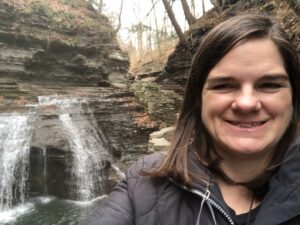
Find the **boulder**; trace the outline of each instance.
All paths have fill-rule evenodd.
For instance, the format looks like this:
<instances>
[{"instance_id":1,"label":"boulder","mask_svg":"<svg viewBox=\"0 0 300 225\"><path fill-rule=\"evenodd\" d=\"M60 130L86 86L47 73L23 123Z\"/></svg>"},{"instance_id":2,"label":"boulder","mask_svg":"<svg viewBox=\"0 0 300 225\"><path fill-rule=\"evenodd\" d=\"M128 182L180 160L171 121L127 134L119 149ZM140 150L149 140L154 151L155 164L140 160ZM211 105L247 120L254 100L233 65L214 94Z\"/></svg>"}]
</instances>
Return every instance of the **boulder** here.
<instances>
[{"instance_id":1,"label":"boulder","mask_svg":"<svg viewBox=\"0 0 300 225\"><path fill-rule=\"evenodd\" d=\"M176 127L167 127L157 131L156 131L150 134L149 137L149 142L148 147L149 151L159 151L164 152L168 151L170 144L171 139L173 135L175 128Z\"/></svg>"}]
</instances>

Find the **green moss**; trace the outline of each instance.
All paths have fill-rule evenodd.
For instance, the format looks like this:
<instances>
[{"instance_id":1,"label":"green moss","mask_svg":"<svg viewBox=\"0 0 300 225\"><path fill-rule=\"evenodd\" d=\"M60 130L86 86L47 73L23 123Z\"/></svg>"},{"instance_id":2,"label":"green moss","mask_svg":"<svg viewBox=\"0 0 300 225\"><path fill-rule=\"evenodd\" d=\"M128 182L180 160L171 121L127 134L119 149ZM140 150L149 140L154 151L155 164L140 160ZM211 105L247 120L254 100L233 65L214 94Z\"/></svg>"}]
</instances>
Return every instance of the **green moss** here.
<instances>
[{"instance_id":1,"label":"green moss","mask_svg":"<svg viewBox=\"0 0 300 225\"><path fill-rule=\"evenodd\" d=\"M49 8L44 3L35 1L33 3L32 1L30 5L29 3L29 6L24 9L24 13L29 14L36 14L42 16L49 16L50 14Z\"/></svg>"},{"instance_id":2,"label":"green moss","mask_svg":"<svg viewBox=\"0 0 300 225\"><path fill-rule=\"evenodd\" d=\"M144 105L145 108L149 114L153 119L162 121L167 125L173 125L176 120L176 114L180 107L182 101L182 97L178 94L173 91L168 90L164 90L157 84L153 82L147 82L139 81L130 85L130 89L135 95L140 103Z\"/></svg>"},{"instance_id":3,"label":"green moss","mask_svg":"<svg viewBox=\"0 0 300 225\"><path fill-rule=\"evenodd\" d=\"M12 1L13 2L5 0L8 8L12 8L18 14L17 19L14 24L15 29L17 27L20 35L28 36L32 36L38 39L47 40L47 39L54 40L59 40L65 44L76 45L89 45L88 42L91 36L98 38L98 41L93 38L93 43L109 41L112 39L107 37L114 32L113 31L112 27L107 18L106 18L90 8L92 7L84 0L61 0L53 2L50 0L37 0L33 1L21 0L22 7Z\"/></svg>"},{"instance_id":4,"label":"green moss","mask_svg":"<svg viewBox=\"0 0 300 225\"><path fill-rule=\"evenodd\" d=\"M300 14L300 0L288 0L288 1L291 6L295 11L297 14Z\"/></svg>"}]
</instances>

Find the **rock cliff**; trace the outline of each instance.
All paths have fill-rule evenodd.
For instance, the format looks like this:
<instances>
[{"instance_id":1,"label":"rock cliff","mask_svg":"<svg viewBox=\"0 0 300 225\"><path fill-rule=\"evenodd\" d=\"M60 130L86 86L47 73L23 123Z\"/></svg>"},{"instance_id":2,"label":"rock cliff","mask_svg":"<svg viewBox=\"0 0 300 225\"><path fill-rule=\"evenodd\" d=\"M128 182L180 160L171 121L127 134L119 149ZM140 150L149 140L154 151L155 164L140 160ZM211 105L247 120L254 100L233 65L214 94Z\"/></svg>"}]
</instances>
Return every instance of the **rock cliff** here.
<instances>
[{"instance_id":1,"label":"rock cliff","mask_svg":"<svg viewBox=\"0 0 300 225\"><path fill-rule=\"evenodd\" d=\"M9 78L17 81L41 83L50 82L58 82L78 85L109 86L109 78L117 74L126 73L128 66L128 59L126 54L121 51L116 40L115 33L107 18L99 14L85 1L76 0L70 1L31 1L27 0L17 1L10 1L0 0L0 6L1 10L0 15L0 78ZM6 79L1 79L4 84ZM121 75L118 79L122 79Z\"/></svg>"},{"instance_id":2,"label":"rock cliff","mask_svg":"<svg viewBox=\"0 0 300 225\"><path fill-rule=\"evenodd\" d=\"M93 96L89 103L94 111L98 125L105 128L106 135L110 140L111 147L115 156L121 156L121 152L126 149L131 152L136 152L135 146L140 146L142 153L149 132L141 132L147 127L153 130L153 121L149 126L140 122L148 116L143 111L143 107L136 101L134 97L127 89L127 81L125 77L129 64L127 54L121 50L116 39L116 34L108 19L99 13L85 0L59 0L47 1L39 0L35 1L27 0L14 1L0 0L0 107L0 111L10 111L26 104L37 103L37 97L43 95L65 95L70 96L75 95L88 97ZM139 137L127 137L138 132ZM128 112L132 112L131 117L125 118ZM90 87L89 91L83 87ZM112 122L111 126L105 123ZM24 106L21 110L25 111Z\"/></svg>"},{"instance_id":3,"label":"rock cliff","mask_svg":"<svg viewBox=\"0 0 300 225\"><path fill-rule=\"evenodd\" d=\"M280 22L283 27L289 35L294 44L297 48L300 55L300 11L299 13L300 3L296 0L262 0L256 1L241 0L237 1L233 1L234 3L228 5L221 11L215 7L195 22L185 34L191 50L187 51L182 45L178 44L175 50L169 57L164 70L157 77L156 81L164 87L164 88L174 90L180 93L182 93L183 88L187 78L190 64L193 56L201 40L206 33L219 23L235 15L249 13L261 13L273 16L276 20Z\"/></svg>"},{"instance_id":4,"label":"rock cliff","mask_svg":"<svg viewBox=\"0 0 300 225\"><path fill-rule=\"evenodd\" d=\"M77 133L86 130L86 136L94 136L101 141L101 147L106 151L101 161L102 168L94 173L104 173L105 181L104 190L94 190L96 195L102 194L109 191L114 180L109 177L110 165L117 164L120 168L125 170L128 165L142 154L148 153L147 147L149 134L157 129L157 124L149 118L142 105L138 103L134 96L128 89L126 75L129 64L127 54L120 49L116 39L116 34L108 19L99 13L85 0L53 0L49 1L39 0L22 0L16 1L0 0L0 113L35 114L35 121L30 150L29 184L28 188L30 196L38 196L42 194L49 194L64 198L76 199L77 195L74 191L77 182L72 178L75 156L72 146L75 138L70 137L62 120L62 115L67 117L79 127ZM70 100L79 101L78 108L70 111L65 104L69 105ZM82 126L88 120L91 127ZM50 102L41 101L41 95L44 100L51 98ZM77 116L78 109L83 116ZM85 138L82 142L88 142Z\"/></svg>"}]
</instances>

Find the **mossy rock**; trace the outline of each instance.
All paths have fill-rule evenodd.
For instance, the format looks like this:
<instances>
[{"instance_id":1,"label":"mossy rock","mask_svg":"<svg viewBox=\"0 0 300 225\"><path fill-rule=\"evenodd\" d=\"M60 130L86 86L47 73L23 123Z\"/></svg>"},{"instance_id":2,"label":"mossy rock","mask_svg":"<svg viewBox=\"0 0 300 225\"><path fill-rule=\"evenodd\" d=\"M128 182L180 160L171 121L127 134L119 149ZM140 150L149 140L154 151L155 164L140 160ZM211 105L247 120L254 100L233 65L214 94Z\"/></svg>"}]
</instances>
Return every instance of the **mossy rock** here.
<instances>
[{"instance_id":1,"label":"mossy rock","mask_svg":"<svg viewBox=\"0 0 300 225\"><path fill-rule=\"evenodd\" d=\"M182 97L178 94L173 91L168 90L164 90L156 83L148 81L138 81L131 84L130 89L135 95L140 103L144 106L148 114L154 119L162 122L167 125L173 125L176 121L177 117L176 115L179 110L182 101Z\"/></svg>"},{"instance_id":2,"label":"mossy rock","mask_svg":"<svg viewBox=\"0 0 300 225\"><path fill-rule=\"evenodd\" d=\"M299 16L300 12L300 0L288 0L288 2L289 2L291 6Z\"/></svg>"}]
</instances>

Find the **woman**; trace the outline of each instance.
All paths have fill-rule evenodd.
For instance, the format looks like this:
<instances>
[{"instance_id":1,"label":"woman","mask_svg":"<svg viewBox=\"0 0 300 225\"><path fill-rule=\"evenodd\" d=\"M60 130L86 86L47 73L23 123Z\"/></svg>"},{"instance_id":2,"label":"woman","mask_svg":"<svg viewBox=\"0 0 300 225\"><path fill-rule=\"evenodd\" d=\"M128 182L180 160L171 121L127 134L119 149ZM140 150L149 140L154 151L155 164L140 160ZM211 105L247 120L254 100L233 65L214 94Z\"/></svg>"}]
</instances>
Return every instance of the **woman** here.
<instances>
[{"instance_id":1,"label":"woman","mask_svg":"<svg viewBox=\"0 0 300 225\"><path fill-rule=\"evenodd\" d=\"M89 225L130 225L134 224L139 225L185 225L189 224L202 225L239 224L252 225L300 224L300 165L299 142L296 137L299 110L300 72L299 59L295 50L288 40L286 34L269 17L254 15L245 15L232 18L222 23L209 32L202 42L197 51L192 64L182 109L180 114L170 150L166 157L156 154L145 157L130 168L125 179L120 183L97 211L82 224Z\"/></svg>"}]
</instances>

